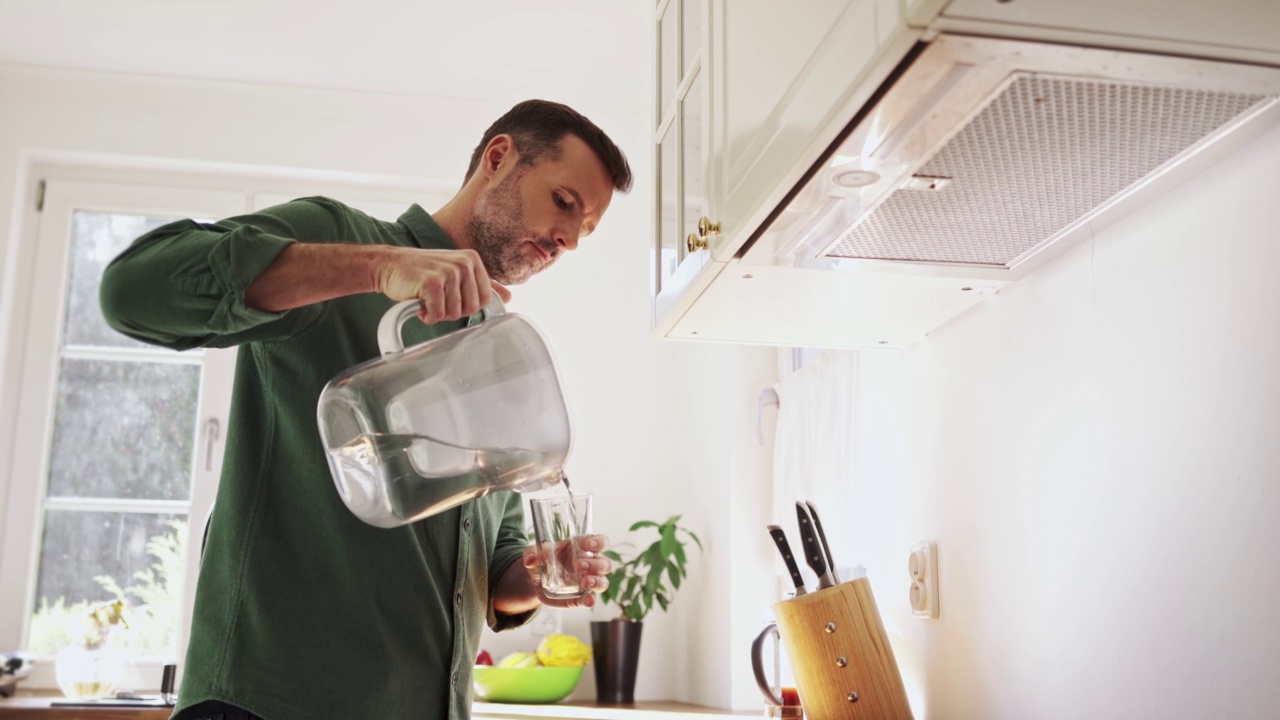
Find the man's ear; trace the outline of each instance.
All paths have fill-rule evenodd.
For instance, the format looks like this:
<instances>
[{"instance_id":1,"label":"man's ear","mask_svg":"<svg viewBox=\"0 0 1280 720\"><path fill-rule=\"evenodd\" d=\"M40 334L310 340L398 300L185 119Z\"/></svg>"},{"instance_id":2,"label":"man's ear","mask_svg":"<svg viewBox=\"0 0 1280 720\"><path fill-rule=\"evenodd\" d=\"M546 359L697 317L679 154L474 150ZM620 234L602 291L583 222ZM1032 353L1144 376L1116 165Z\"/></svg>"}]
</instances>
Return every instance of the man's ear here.
<instances>
[{"instance_id":1,"label":"man's ear","mask_svg":"<svg viewBox=\"0 0 1280 720\"><path fill-rule=\"evenodd\" d=\"M514 140L510 134L499 134L492 138L486 146L482 154L479 169L488 179L494 176L504 163L514 165L518 159L518 152L515 147Z\"/></svg>"}]
</instances>

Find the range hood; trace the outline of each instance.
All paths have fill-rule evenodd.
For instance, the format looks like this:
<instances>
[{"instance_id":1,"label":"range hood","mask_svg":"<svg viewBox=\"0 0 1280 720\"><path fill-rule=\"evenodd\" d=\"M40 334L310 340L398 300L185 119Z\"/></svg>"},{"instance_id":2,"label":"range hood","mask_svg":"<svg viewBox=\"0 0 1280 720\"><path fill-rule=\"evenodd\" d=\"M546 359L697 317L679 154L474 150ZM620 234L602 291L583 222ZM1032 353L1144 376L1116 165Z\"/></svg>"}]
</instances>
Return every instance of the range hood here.
<instances>
[{"instance_id":1,"label":"range hood","mask_svg":"<svg viewBox=\"0 0 1280 720\"><path fill-rule=\"evenodd\" d=\"M1061 254L1087 233L1073 232L1136 191L1169 174L1169 182L1186 179L1176 171L1205 148L1254 120L1280 112L1280 68L1148 53L943 33L915 48L873 98L840 132L771 214L734 253L735 278L798 269L865 274L872 298L909 298L946 289L989 295ZM878 344L903 347L938 323L926 312L915 327ZM731 288L714 289L728 302L748 296ZM875 346L875 329L848 346Z\"/></svg>"}]
</instances>

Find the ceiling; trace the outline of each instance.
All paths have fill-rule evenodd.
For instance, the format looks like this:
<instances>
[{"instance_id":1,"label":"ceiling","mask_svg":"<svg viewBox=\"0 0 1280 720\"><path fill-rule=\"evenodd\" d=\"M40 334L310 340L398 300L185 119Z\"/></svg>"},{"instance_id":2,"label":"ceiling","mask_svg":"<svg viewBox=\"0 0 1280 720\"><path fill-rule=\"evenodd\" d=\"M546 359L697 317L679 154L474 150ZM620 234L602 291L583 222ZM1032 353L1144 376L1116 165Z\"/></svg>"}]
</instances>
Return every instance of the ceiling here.
<instances>
[{"instance_id":1,"label":"ceiling","mask_svg":"<svg viewBox=\"0 0 1280 720\"><path fill-rule=\"evenodd\" d=\"M644 112L649 99L649 0L481 0L449 2L438 0L363 0L359 3L317 0L0 0L0 63L284 85L485 100L543 96L572 103L587 98L618 111Z\"/></svg>"}]
</instances>

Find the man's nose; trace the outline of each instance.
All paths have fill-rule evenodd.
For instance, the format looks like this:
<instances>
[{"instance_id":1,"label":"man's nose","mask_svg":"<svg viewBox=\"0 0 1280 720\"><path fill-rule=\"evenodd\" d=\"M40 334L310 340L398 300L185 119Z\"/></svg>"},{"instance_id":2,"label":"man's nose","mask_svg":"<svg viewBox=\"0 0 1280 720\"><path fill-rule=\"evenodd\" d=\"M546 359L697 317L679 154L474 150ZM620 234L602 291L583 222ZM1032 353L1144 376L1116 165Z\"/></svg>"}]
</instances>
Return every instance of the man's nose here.
<instances>
[{"instance_id":1,"label":"man's nose","mask_svg":"<svg viewBox=\"0 0 1280 720\"><path fill-rule=\"evenodd\" d=\"M577 224L565 227L557 227L553 236L557 246L571 252L577 248L581 230L581 225Z\"/></svg>"}]
</instances>

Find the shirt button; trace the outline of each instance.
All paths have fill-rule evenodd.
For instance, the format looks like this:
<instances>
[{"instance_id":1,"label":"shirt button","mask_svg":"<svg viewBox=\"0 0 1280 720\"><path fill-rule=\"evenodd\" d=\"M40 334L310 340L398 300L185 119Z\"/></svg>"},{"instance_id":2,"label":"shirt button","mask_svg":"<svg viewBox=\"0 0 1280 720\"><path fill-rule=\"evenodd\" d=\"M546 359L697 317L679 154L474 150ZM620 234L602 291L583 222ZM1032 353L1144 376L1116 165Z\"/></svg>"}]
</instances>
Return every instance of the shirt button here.
<instances>
[{"instance_id":1,"label":"shirt button","mask_svg":"<svg viewBox=\"0 0 1280 720\"><path fill-rule=\"evenodd\" d=\"M464 520L463 525L464 530L468 530L471 528L472 522L470 518Z\"/></svg>"},{"instance_id":2,"label":"shirt button","mask_svg":"<svg viewBox=\"0 0 1280 720\"><path fill-rule=\"evenodd\" d=\"M458 683L459 678L457 673L453 673L451 680L451 684L456 687Z\"/></svg>"},{"instance_id":3,"label":"shirt button","mask_svg":"<svg viewBox=\"0 0 1280 720\"><path fill-rule=\"evenodd\" d=\"M463 602L463 596L459 592L455 597L455 601L456 605L461 606Z\"/></svg>"}]
</instances>

